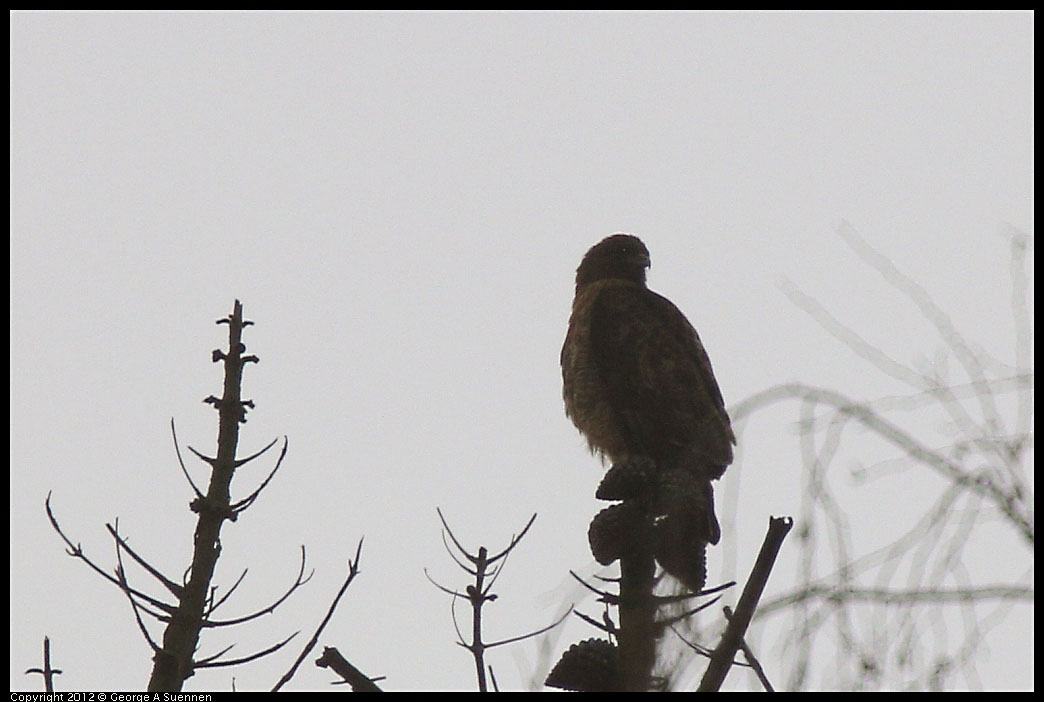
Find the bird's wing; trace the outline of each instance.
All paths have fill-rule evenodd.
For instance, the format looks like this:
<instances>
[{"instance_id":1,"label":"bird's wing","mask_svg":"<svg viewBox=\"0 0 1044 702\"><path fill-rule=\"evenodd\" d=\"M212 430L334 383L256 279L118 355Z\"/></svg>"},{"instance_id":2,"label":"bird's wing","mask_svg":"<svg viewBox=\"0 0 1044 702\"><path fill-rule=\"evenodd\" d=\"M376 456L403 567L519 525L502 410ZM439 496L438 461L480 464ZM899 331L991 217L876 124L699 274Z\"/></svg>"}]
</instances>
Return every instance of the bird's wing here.
<instances>
[{"instance_id":1,"label":"bird's wing","mask_svg":"<svg viewBox=\"0 0 1044 702\"><path fill-rule=\"evenodd\" d=\"M606 285L593 303L590 341L596 367L631 444L656 460L663 460L685 450L722 469L732 461L732 445L735 440L710 361L695 329L673 303L647 288L631 284Z\"/></svg>"}]
</instances>

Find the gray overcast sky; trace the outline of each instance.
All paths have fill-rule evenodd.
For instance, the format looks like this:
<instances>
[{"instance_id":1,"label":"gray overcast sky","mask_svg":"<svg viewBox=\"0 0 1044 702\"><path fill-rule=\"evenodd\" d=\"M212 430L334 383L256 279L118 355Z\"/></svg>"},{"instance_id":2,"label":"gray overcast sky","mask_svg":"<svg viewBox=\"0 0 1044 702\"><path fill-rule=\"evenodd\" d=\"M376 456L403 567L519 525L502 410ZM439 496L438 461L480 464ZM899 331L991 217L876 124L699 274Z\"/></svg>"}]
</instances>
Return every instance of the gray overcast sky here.
<instances>
[{"instance_id":1,"label":"gray overcast sky","mask_svg":"<svg viewBox=\"0 0 1044 702\"><path fill-rule=\"evenodd\" d=\"M11 688L42 689L22 671L39 663L42 636L50 635L61 690L138 689L146 683L152 661L122 595L65 554L42 509L48 490L63 527L102 564L115 563L103 523L117 517L133 545L176 579L188 563L193 517L168 434L174 416L182 442L211 454L217 417L201 398L220 392L220 368L208 360L226 330L213 324L239 298L253 321L245 343L263 361L246 372L245 394L257 402L240 440L244 455L285 434L291 445L282 472L253 509L224 529L220 585L251 569L227 617L264 605L292 581L301 543L317 576L285 608L240 630L206 634L201 656L235 642L241 656L302 628L308 637L344 576L346 560L365 534L362 571L323 638L391 689L474 688L472 662L454 641L448 601L422 575L461 589L463 577L442 550L435 507L440 506L467 544L499 547L537 511L537 522L497 583L501 597L486 613L490 640L545 625L576 594L567 569L592 572L586 537L600 468L562 412L558 363L578 260L590 245L616 230L638 233L653 253L649 286L673 299L700 330L728 404L777 383L800 380L866 400L899 391L831 339L781 292L788 279L902 363L930 363L939 343L924 320L850 252L836 233L843 220L925 287L979 346L1001 359L1013 358L1007 229L1033 232L1033 19L1031 14L616 14L398 13L296 14L16 13L11 16ZM711 581L746 577L770 514L797 514L800 464L791 411L752 422L721 489L739 495L711 561ZM977 666L984 687L1033 688L1031 604L1014 611ZM268 689L300 648L243 668L199 673L185 689ZM502 688L519 688L545 672L533 641L490 654ZM331 675L307 662L290 688L327 690ZM551 656L595 632L577 620L554 642ZM270 463L241 470L232 489L247 495ZM785 589L795 561L785 553L769 591ZM998 556L1026 564L1033 555L1018 549ZM769 670L787 651L765 651ZM728 549L736 574L720 564Z\"/></svg>"}]
</instances>

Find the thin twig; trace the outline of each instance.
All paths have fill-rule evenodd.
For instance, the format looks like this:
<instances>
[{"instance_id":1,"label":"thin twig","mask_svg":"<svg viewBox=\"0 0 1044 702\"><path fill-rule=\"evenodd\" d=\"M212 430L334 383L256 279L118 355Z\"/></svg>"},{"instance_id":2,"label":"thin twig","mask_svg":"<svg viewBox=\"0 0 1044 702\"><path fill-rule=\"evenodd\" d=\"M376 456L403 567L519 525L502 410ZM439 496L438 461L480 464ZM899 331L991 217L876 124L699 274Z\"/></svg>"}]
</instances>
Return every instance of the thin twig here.
<instances>
[{"instance_id":1,"label":"thin twig","mask_svg":"<svg viewBox=\"0 0 1044 702\"><path fill-rule=\"evenodd\" d=\"M238 665L256 660L276 652L288 643L300 633L298 630L282 641L270 647L245 657L220 661L214 659L218 656L213 656L205 661L194 663L193 669L201 668L228 667ZM228 648L221 652L227 652Z\"/></svg>"},{"instance_id":2,"label":"thin twig","mask_svg":"<svg viewBox=\"0 0 1044 702\"><path fill-rule=\"evenodd\" d=\"M283 461L287 454L288 448L288 439L284 435L284 445L274 467L270 473L252 493L242 500L231 505L230 507L234 513L239 513L250 507L264 489L274 477L282 465ZM235 462L237 466L250 460L267 451L271 444L252 457Z\"/></svg>"},{"instance_id":3,"label":"thin twig","mask_svg":"<svg viewBox=\"0 0 1044 702\"><path fill-rule=\"evenodd\" d=\"M598 601L603 602L610 605L614 605L618 604L619 596L610 592L598 589L588 583L576 573L572 570L568 570L569 574L581 584L581 585L599 596Z\"/></svg>"},{"instance_id":4,"label":"thin twig","mask_svg":"<svg viewBox=\"0 0 1044 702\"><path fill-rule=\"evenodd\" d=\"M319 637L332 617L341 598L360 571L359 564L363 542L363 538L360 538L355 555L355 559L348 562L349 568L349 574L331 604L326 615L321 622L313 635L297 659L291 667L276 684L271 691L276 692L292 678L301 663L317 643Z\"/></svg>"},{"instance_id":5,"label":"thin twig","mask_svg":"<svg viewBox=\"0 0 1044 702\"><path fill-rule=\"evenodd\" d=\"M259 457L272 448L278 441L278 437L274 439L267 445L258 451L251 455L237 460L233 463L237 468ZM288 441L286 436L284 436L284 453Z\"/></svg>"},{"instance_id":6,"label":"thin twig","mask_svg":"<svg viewBox=\"0 0 1044 702\"><path fill-rule=\"evenodd\" d=\"M425 569L425 576L440 590L451 595L451 615L458 639L457 643L473 655L479 690L483 692L487 691L487 667L484 660L484 652L489 648L515 642L544 633L565 619L568 612L556 622L537 631L491 643L482 641L482 608L485 603L497 599L497 595L490 593L492 586L503 570L507 557L526 534L536 519L536 513L531 517L519 534L512 536L508 546L490 558L487 547L481 545L475 555L463 546L450 527L440 508L435 508L443 527L442 539L447 552L458 566L474 577L474 582L465 588L466 595L437 583ZM472 630L470 643L466 641L456 620L455 607L458 598L468 600L472 606ZM463 559L475 566L471 568L457 556L446 541L447 535ZM497 566L493 565L496 561L501 561Z\"/></svg>"},{"instance_id":7,"label":"thin twig","mask_svg":"<svg viewBox=\"0 0 1044 702\"><path fill-rule=\"evenodd\" d=\"M301 561L298 574L292 584L285 593L272 603L247 615L233 619L216 621L208 619L203 620L202 626L212 628L232 626L256 619L273 611L285 601L299 588L308 583L314 575L314 570L304 577L304 571L306 563L306 551L304 545L301 545Z\"/></svg>"},{"instance_id":8,"label":"thin twig","mask_svg":"<svg viewBox=\"0 0 1044 702\"><path fill-rule=\"evenodd\" d=\"M146 641L152 649L154 653L159 654L162 649L152 638L148 630L145 626L138 610L138 605L127 584L124 568L122 562L120 542L117 539L116 550L116 554L118 565L116 571L122 589L128 600L131 605L134 616L140 631Z\"/></svg>"},{"instance_id":9,"label":"thin twig","mask_svg":"<svg viewBox=\"0 0 1044 702\"><path fill-rule=\"evenodd\" d=\"M490 643L483 644L488 649L534 637L544 633L552 629L562 622L573 610L573 606L571 603L570 607L562 616L552 623L544 627L529 633Z\"/></svg>"},{"instance_id":10,"label":"thin twig","mask_svg":"<svg viewBox=\"0 0 1044 702\"><path fill-rule=\"evenodd\" d=\"M45 692L51 695L54 691L53 684L53 677L62 673L61 669L55 669L51 667L50 650L49 638L45 636L43 641L44 657L44 663L43 668L30 668L25 671L25 674L41 674L45 682Z\"/></svg>"},{"instance_id":11,"label":"thin twig","mask_svg":"<svg viewBox=\"0 0 1044 702\"><path fill-rule=\"evenodd\" d=\"M171 417L171 431L177 458L182 471L186 479L192 488L197 499L204 499L204 495L196 485L192 479L186 467L181 455L179 444L176 433L174 417Z\"/></svg>"},{"instance_id":12,"label":"thin twig","mask_svg":"<svg viewBox=\"0 0 1044 702\"><path fill-rule=\"evenodd\" d=\"M225 594L215 602L211 602L206 611L206 619L210 617L216 609L226 602L244 580L248 572L248 568L245 568L241 574ZM217 588L216 585L213 589L214 593L216 593Z\"/></svg>"},{"instance_id":13,"label":"thin twig","mask_svg":"<svg viewBox=\"0 0 1044 702\"><path fill-rule=\"evenodd\" d=\"M753 653L746 641L745 638L740 638L740 648L743 652L746 658L748 665L752 668L767 692L774 692L774 689L767 677L760 663ZM726 618L731 621L733 610L726 605L723 609Z\"/></svg>"},{"instance_id":14,"label":"thin twig","mask_svg":"<svg viewBox=\"0 0 1044 702\"><path fill-rule=\"evenodd\" d=\"M713 605L719 601L722 596L720 595L711 600L681 613L670 617L668 619L655 621L654 624L662 628L670 626L691 616Z\"/></svg>"},{"instance_id":15,"label":"thin twig","mask_svg":"<svg viewBox=\"0 0 1044 702\"><path fill-rule=\"evenodd\" d=\"M180 598L183 592L183 587L175 583L161 573L133 550L122 537L120 537L113 525L106 523L106 527L112 536L119 544L132 558L136 562L164 586L176 597Z\"/></svg>"},{"instance_id":16,"label":"thin twig","mask_svg":"<svg viewBox=\"0 0 1044 702\"><path fill-rule=\"evenodd\" d=\"M53 528L68 546L67 554L81 560L98 574L123 591L125 586L115 577L92 561L84 552L80 544L74 544L62 530L55 517L50 504L51 492L49 492L45 501L45 511ZM176 608L133 588L129 588L128 591L136 597L169 614L173 613Z\"/></svg>"}]
</instances>

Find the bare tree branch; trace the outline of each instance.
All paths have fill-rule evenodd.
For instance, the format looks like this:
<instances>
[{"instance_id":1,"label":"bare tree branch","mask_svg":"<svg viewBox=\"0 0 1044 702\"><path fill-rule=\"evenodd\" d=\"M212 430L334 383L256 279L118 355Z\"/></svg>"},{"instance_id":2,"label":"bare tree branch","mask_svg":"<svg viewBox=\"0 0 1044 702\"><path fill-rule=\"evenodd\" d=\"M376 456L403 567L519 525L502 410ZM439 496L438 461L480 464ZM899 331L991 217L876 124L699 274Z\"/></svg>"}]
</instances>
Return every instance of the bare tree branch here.
<instances>
[{"instance_id":1,"label":"bare tree branch","mask_svg":"<svg viewBox=\"0 0 1044 702\"><path fill-rule=\"evenodd\" d=\"M317 643L319 637L332 617L341 598L360 571L359 567L363 538L360 538L354 560L348 560L349 572L347 577L331 604L326 615L320 623L313 635L291 667L276 684L271 691L276 692L291 679L300 665Z\"/></svg>"},{"instance_id":2,"label":"bare tree branch","mask_svg":"<svg viewBox=\"0 0 1044 702\"><path fill-rule=\"evenodd\" d=\"M725 678L756 609L783 540L793 525L793 520L786 518L772 518L762 548L733 615L712 656L711 661L699 685L698 692L718 691Z\"/></svg>"}]
</instances>

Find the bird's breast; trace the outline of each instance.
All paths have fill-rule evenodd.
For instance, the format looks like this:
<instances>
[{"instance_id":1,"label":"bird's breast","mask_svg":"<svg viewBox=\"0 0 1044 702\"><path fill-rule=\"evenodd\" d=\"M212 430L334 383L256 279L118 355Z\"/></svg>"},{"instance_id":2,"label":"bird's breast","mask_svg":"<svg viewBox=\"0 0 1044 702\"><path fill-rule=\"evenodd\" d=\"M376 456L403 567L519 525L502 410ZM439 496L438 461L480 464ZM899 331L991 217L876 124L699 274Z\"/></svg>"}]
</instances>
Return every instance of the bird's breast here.
<instances>
[{"instance_id":1,"label":"bird's breast","mask_svg":"<svg viewBox=\"0 0 1044 702\"><path fill-rule=\"evenodd\" d=\"M618 419L609 399L605 383L598 370L591 341L591 327L593 303L607 281L601 281L586 286L577 292L561 354L561 364L563 380L563 396L567 415L587 439L591 451L614 462L623 459L627 454L627 449L623 442Z\"/></svg>"}]
</instances>

